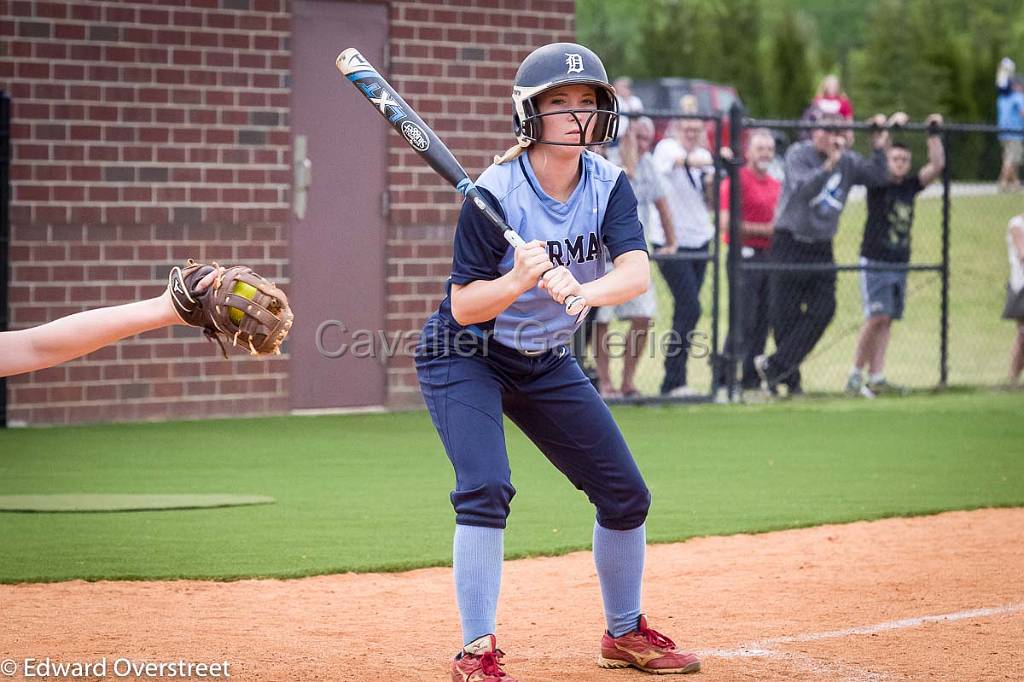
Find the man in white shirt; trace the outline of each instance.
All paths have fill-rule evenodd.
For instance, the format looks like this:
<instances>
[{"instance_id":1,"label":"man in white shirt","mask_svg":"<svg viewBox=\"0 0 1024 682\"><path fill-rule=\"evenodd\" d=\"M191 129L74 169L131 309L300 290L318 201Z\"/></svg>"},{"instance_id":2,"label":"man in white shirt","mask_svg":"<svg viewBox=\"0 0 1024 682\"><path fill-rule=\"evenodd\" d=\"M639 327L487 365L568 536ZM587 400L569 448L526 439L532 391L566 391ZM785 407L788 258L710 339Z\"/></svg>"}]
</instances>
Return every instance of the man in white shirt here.
<instances>
[{"instance_id":1,"label":"man in white shirt","mask_svg":"<svg viewBox=\"0 0 1024 682\"><path fill-rule=\"evenodd\" d=\"M688 386L686 366L692 334L701 315L699 296L707 267L709 243L715 233L708 211L714 164L711 154L703 145L706 136L704 122L699 119L680 119L671 122L666 136L656 147L654 153L655 167L668 179L669 189L667 199L674 222L677 250L674 256L657 262L674 298L674 309L671 338L665 345L665 373L661 388L662 395L673 397L689 397L701 393ZM665 244L664 233L659 226L652 225L651 240L656 247ZM684 113L689 113L684 101Z\"/></svg>"}]
</instances>

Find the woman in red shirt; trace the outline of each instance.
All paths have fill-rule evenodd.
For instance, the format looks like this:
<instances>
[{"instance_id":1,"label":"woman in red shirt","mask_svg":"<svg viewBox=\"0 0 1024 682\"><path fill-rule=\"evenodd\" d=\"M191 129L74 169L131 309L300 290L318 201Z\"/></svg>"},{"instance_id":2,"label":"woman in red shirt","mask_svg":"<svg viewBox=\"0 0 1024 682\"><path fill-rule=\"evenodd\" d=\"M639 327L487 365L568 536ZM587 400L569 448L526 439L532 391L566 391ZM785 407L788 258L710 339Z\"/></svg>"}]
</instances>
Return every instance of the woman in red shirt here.
<instances>
[{"instance_id":1,"label":"woman in red shirt","mask_svg":"<svg viewBox=\"0 0 1024 682\"><path fill-rule=\"evenodd\" d=\"M839 78L832 73L824 77L811 104L824 114L837 114L848 120L853 120L854 116L853 107L846 93L841 90Z\"/></svg>"}]
</instances>

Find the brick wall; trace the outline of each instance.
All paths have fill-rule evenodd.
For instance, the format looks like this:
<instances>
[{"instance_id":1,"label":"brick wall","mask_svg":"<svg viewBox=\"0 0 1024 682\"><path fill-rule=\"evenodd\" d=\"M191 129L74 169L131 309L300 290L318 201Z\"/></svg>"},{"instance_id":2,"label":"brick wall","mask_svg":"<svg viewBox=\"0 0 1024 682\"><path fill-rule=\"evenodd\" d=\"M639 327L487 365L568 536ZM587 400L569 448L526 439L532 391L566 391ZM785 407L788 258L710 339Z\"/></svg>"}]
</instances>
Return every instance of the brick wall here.
<instances>
[{"instance_id":1,"label":"brick wall","mask_svg":"<svg viewBox=\"0 0 1024 682\"><path fill-rule=\"evenodd\" d=\"M245 262L287 284L287 208L289 135L287 125L290 20L284 0L191 0L187 2L8 1L0 29L3 39L0 84L12 97L11 329L29 327L83 309L126 302L159 294L169 266L188 257ZM9 379L9 420L34 424L197 416L245 411L281 411L288 405L285 358L259 362L240 354L227 361L191 328L175 327L132 338L65 365Z\"/></svg>"},{"instance_id":2,"label":"brick wall","mask_svg":"<svg viewBox=\"0 0 1024 682\"><path fill-rule=\"evenodd\" d=\"M76 311L158 295L169 267L191 256L202 260L245 261L287 288L287 235L290 153L288 121L290 4L287 0L155 0L151 2L0 0L0 87L12 95L11 329L30 327ZM390 3L390 81L437 131L474 177L512 143L510 91L517 64L533 47L574 37L573 0L437 0ZM8 379L9 420L33 424L145 419L285 411L288 404L287 356L260 361L236 353L229 362L192 329L177 327L140 335L65 365ZM396 135L389 136L388 331L415 330L438 302L450 267L450 246L459 204L455 195ZM391 406L420 405L411 359L398 357L387 368Z\"/></svg>"},{"instance_id":3,"label":"brick wall","mask_svg":"<svg viewBox=\"0 0 1024 682\"><path fill-rule=\"evenodd\" d=\"M438 0L393 3L390 10L390 64L388 80L436 131L474 179L492 162L493 155L504 151L515 142L511 129L511 85L520 61L533 49L545 43L574 40L574 0L480 0L461 2ZM390 228L388 244L388 332L420 329L424 319L439 303L451 264L451 244L460 205L458 197L399 137L391 135L389 152ZM388 366L389 400L392 406L422 405L411 358L397 357Z\"/></svg>"}]
</instances>

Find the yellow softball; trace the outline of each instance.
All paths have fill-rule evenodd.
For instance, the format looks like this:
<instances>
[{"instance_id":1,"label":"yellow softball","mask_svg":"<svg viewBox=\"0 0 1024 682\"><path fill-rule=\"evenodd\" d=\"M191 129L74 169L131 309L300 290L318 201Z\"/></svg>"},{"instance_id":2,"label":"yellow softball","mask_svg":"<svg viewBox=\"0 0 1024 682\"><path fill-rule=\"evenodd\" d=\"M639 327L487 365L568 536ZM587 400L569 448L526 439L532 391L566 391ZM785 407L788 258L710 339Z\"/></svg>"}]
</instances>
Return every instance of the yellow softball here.
<instances>
[{"instance_id":1,"label":"yellow softball","mask_svg":"<svg viewBox=\"0 0 1024 682\"><path fill-rule=\"evenodd\" d=\"M232 293L245 298L249 300L253 299L257 292L256 288L242 281L236 281L232 289ZM244 312L240 309L232 307L229 311L229 316L234 324L239 325L244 318Z\"/></svg>"}]
</instances>

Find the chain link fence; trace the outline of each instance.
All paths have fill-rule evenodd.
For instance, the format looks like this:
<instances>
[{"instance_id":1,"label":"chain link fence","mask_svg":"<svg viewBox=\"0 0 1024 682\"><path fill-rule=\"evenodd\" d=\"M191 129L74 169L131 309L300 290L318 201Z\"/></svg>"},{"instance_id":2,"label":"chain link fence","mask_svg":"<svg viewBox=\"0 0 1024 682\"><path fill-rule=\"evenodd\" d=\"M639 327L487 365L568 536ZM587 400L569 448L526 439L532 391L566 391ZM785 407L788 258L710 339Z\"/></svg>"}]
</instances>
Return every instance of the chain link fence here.
<instances>
[{"instance_id":1,"label":"chain link fence","mask_svg":"<svg viewBox=\"0 0 1024 682\"><path fill-rule=\"evenodd\" d=\"M1015 332L1014 323L1001 319L1009 267L1007 245L1008 222L1013 216L1024 213L1024 195L1019 191L1002 192L997 182L1002 156L997 127L964 125L951 127L947 139L951 176L949 262L949 343L948 384L958 386L1003 386L1008 382L1009 353ZM979 171L968 175L959 175L959 164Z\"/></svg>"},{"instance_id":2,"label":"chain link fence","mask_svg":"<svg viewBox=\"0 0 1024 682\"><path fill-rule=\"evenodd\" d=\"M1009 351L1016 330L1000 317L1007 273L1006 223L1024 210L1024 193L999 191L996 181L1002 162L997 128L991 126L946 124L938 131L916 123L889 131L893 140L905 145L912 156L911 173L916 175L927 160L928 133L939 133L945 152L945 168L936 180L913 198L910 263L864 262L860 256L869 206L866 188L857 185L848 193L832 246L832 262L804 263L783 262L778 250L749 257L723 243L723 232L738 229L739 210L729 211L730 225L720 225L719 187L725 178L743 193L739 171L750 128L768 129L776 141L776 158L769 172L783 181L785 149L808 135L813 125L800 122L745 119L736 111L733 120L653 114L652 119L701 118L707 126L707 146L714 150L715 172L708 182L710 200L707 209L715 229L705 254L689 250L652 256L652 279L658 306L641 347L636 324L627 318L597 326L593 312L577 340L577 355L611 402L659 402L667 400L758 400L767 397L751 360L761 349L770 358L778 349L778 340L790 332L788 343L807 353L796 371L780 371L774 393L843 394L861 346L861 359L869 360L879 332L864 332L867 305L880 312L878 291L902 289L902 318L891 323L883 370L890 389L912 391L948 386L998 386L1006 381ZM683 295L693 298L692 291L681 292L671 270L678 262L701 263L706 269L698 294L699 316L691 329L680 329L679 316L673 314ZM686 389L666 393L666 373L677 372L680 360L671 356L686 347ZM871 126L853 124L853 149L866 158L871 154ZM607 360L607 382L597 382L597 369L602 353ZM629 393L621 395L623 371L635 373ZM721 158L722 141L732 145L734 162ZM825 328L819 339L801 335L817 325ZM741 197L730 191L721 200L727 208ZM689 344L679 344L680 331L689 333ZM864 381L870 379L871 362L865 362Z\"/></svg>"}]
</instances>

